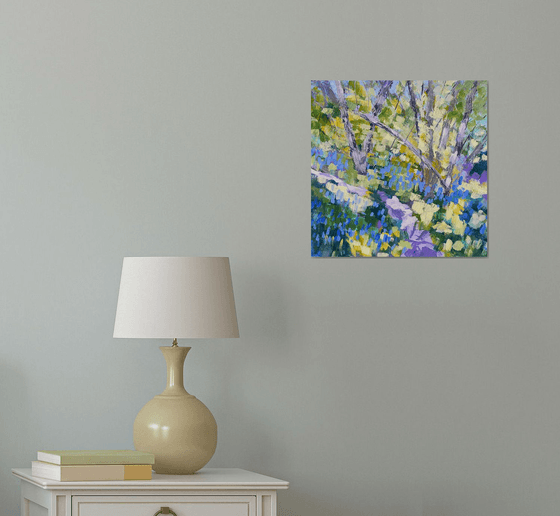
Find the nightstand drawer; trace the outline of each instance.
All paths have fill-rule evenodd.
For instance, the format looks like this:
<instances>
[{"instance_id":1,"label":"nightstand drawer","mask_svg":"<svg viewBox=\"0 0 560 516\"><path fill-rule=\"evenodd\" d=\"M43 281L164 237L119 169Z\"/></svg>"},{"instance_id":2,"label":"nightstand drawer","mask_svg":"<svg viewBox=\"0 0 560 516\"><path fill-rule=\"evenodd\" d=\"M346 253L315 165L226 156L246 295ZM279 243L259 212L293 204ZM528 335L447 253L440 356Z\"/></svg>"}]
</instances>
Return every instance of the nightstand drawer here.
<instances>
[{"instance_id":1,"label":"nightstand drawer","mask_svg":"<svg viewBox=\"0 0 560 516\"><path fill-rule=\"evenodd\" d=\"M168 507L178 516L256 516L256 496L241 496L214 495L212 496L72 496L72 516L153 516L164 507Z\"/></svg>"}]
</instances>

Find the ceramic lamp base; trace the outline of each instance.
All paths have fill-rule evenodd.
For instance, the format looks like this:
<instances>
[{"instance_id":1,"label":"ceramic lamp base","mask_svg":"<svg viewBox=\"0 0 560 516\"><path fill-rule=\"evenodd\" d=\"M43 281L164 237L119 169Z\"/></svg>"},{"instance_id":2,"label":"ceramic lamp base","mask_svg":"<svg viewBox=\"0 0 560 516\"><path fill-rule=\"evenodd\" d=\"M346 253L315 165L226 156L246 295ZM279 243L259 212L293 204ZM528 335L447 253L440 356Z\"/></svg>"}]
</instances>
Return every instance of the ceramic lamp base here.
<instances>
[{"instance_id":1,"label":"ceramic lamp base","mask_svg":"<svg viewBox=\"0 0 560 516\"><path fill-rule=\"evenodd\" d=\"M215 451L217 443L217 427L215 419L208 408L194 396L190 395L183 387L183 367L185 358L191 348L185 347L174 346L160 348L167 362L167 387L161 395L156 396L143 407L135 419L133 432L135 449L155 454L154 472L164 474L193 474L209 462Z\"/></svg>"}]
</instances>

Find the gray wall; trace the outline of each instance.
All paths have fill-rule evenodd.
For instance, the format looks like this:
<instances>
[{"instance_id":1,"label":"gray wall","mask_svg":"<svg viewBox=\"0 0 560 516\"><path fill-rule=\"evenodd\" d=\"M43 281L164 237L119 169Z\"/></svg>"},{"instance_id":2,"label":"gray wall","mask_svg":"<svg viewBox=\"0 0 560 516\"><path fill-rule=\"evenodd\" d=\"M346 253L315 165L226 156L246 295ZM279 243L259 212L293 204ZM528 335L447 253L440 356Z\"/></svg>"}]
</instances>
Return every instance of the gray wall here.
<instances>
[{"instance_id":1,"label":"gray wall","mask_svg":"<svg viewBox=\"0 0 560 516\"><path fill-rule=\"evenodd\" d=\"M122 256L230 255L242 339L194 342L186 367L186 388L209 405L219 424L219 447L209 466L246 468L291 481L291 488L280 495L280 516L514 516L559 514L560 426L558 220L559 69L556 62L558 9L554 0L521 1L256 1L218 2L121 0L30 2L1 2L0 35L0 302L0 512L18 515L19 487L9 468L29 466L38 449L132 447L132 422L142 405L165 386L165 364L155 341L116 341L112 335ZM488 79L490 90L490 258L457 260L310 259L309 244L309 80L320 78L393 79Z\"/></svg>"}]
</instances>

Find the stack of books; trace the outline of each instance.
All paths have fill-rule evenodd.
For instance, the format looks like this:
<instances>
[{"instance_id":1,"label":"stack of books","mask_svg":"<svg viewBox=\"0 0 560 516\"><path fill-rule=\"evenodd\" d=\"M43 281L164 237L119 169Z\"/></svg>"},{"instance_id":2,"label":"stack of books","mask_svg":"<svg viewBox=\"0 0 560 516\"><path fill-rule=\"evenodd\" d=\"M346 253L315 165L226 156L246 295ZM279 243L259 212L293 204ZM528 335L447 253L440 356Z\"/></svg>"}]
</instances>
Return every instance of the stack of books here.
<instances>
[{"instance_id":1,"label":"stack of books","mask_svg":"<svg viewBox=\"0 0 560 516\"><path fill-rule=\"evenodd\" d=\"M152 479L152 466L155 461L154 455L149 453L131 450L52 450L50 451L39 451L37 455L37 461L32 461L32 475L58 481L65 481L148 480Z\"/></svg>"}]
</instances>

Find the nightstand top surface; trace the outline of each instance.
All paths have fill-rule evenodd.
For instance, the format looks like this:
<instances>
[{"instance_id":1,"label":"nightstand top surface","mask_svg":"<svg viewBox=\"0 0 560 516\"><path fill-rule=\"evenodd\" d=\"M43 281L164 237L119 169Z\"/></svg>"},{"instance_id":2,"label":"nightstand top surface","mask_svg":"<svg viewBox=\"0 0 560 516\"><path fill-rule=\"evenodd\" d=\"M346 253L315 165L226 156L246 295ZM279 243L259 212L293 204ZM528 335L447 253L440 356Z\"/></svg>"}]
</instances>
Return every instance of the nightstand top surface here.
<instances>
[{"instance_id":1,"label":"nightstand top surface","mask_svg":"<svg viewBox=\"0 0 560 516\"><path fill-rule=\"evenodd\" d=\"M227 489L241 490L246 489L270 489L275 490L288 488L289 482L241 469L235 468L204 468L193 475L167 475L152 473L152 480L102 481L82 481L62 482L31 476L31 468L12 469L13 474L23 480L45 489L77 489L81 490L96 489L116 489L169 490L178 489L182 490Z\"/></svg>"}]
</instances>

